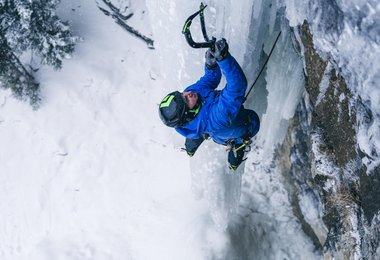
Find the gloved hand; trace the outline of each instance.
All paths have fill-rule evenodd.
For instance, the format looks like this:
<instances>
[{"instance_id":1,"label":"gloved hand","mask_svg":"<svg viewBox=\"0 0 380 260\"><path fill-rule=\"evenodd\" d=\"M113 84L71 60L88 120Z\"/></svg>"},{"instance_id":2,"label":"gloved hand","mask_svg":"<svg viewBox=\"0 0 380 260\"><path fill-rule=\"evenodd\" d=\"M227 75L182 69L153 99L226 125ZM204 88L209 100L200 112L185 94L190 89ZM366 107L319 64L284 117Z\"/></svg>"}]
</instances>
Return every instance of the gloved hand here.
<instances>
[{"instance_id":1,"label":"gloved hand","mask_svg":"<svg viewBox=\"0 0 380 260\"><path fill-rule=\"evenodd\" d=\"M211 52L214 57L215 57L217 61L222 61L228 54L228 47L229 49L226 39L223 38L217 41L216 40L215 46L215 50L212 52Z\"/></svg>"},{"instance_id":2,"label":"gloved hand","mask_svg":"<svg viewBox=\"0 0 380 260\"><path fill-rule=\"evenodd\" d=\"M208 69L212 69L216 67L217 65L216 60L212 53L210 49L206 51L205 56L205 64Z\"/></svg>"}]
</instances>

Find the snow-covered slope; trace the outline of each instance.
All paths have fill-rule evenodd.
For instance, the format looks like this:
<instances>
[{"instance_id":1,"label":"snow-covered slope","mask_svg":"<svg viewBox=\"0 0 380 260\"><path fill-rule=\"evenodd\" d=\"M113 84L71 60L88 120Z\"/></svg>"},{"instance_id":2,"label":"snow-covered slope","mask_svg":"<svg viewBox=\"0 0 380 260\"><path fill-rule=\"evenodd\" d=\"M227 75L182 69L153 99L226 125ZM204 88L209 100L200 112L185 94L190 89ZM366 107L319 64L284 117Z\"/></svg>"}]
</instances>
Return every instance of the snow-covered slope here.
<instances>
[{"instance_id":1,"label":"snow-covered slope","mask_svg":"<svg viewBox=\"0 0 380 260\"><path fill-rule=\"evenodd\" d=\"M195 258L202 259L202 240L191 238L191 232L195 232L192 223L196 221L201 227L207 224L207 208L200 202L194 201L190 189L188 160L173 142L174 134L162 126L157 114L157 104L162 97L163 89L158 60L159 53L148 49L144 43L128 34L100 11L94 1L62 1L60 13L72 23L74 33L84 38L78 45L73 58L65 62L62 71L53 71L49 68L41 67L38 76L43 89L44 101L39 111L34 111L26 104L15 101L8 92L1 91L0 136L2 146L0 150L1 206L0 258L5 260L24 259L158 259L186 259L190 252ZM143 3L136 2L133 8L146 10Z\"/></svg>"}]
</instances>

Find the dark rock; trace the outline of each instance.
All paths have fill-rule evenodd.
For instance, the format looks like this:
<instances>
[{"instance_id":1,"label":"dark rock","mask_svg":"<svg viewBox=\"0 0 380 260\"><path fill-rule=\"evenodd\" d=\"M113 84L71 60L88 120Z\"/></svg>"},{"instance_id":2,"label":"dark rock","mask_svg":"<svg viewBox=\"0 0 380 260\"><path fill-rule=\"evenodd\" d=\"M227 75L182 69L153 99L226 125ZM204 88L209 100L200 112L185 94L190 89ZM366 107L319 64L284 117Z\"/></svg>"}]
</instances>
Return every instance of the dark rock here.
<instances>
[{"instance_id":1,"label":"dark rock","mask_svg":"<svg viewBox=\"0 0 380 260\"><path fill-rule=\"evenodd\" d=\"M360 97L353 97L343 78L329 61L323 60L313 46L312 36L306 23L299 29L301 33L301 39L304 50L306 91L308 93L299 105L295 114L289 125L288 132L282 145L278 147L275 159L277 168L284 177L284 185L288 192L292 205L294 214L299 220L305 233L313 240L317 250L323 247L323 258L352 259L359 256L365 259L376 259L380 243L380 211L380 167L376 168L371 174L367 175L365 166L362 162L363 156L371 159L371 155L367 155L358 148L356 133L357 115L365 115L359 118L370 124L374 117L366 104L360 103ZM324 205L321 219L327 228L326 234L314 223L309 223L302 210L300 201L304 195ZM353 108L352 104L358 105Z\"/></svg>"}]
</instances>

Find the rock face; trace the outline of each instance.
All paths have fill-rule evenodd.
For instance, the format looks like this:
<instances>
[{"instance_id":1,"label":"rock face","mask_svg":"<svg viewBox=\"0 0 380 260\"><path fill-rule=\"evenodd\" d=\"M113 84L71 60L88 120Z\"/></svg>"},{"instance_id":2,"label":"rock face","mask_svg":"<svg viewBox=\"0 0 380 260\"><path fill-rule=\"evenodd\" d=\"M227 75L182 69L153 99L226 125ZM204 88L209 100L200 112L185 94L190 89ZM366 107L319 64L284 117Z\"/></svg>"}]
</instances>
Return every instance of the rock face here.
<instances>
[{"instance_id":1,"label":"rock face","mask_svg":"<svg viewBox=\"0 0 380 260\"><path fill-rule=\"evenodd\" d=\"M294 213L302 224L303 229L314 242L316 249L321 250L325 259L380 259L380 167L369 173L362 161L363 154L358 147L356 137L357 109L365 109L364 105L354 98L347 87L344 79L328 60L323 60L313 47L313 39L306 22L299 30L304 51L303 55L305 67L306 93L298 107L295 115L290 123L287 135L282 145L277 149L276 158L276 166L284 177L285 186L290 194ZM316 214L310 211L310 205L314 205ZM368 118L372 116L368 111Z\"/></svg>"}]
</instances>

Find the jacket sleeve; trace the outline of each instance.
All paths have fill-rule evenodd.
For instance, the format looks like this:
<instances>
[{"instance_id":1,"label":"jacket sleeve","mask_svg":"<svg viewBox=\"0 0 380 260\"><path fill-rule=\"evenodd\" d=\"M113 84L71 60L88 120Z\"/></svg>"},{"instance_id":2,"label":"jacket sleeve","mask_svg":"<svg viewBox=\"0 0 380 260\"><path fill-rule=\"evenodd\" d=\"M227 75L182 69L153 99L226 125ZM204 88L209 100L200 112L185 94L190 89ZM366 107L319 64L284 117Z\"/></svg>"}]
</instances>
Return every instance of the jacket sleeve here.
<instances>
[{"instance_id":1,"label":"jacket sleeve","mask_svg":"<svg viewBox=\"0 0 380 260\"><path fill-rule=\"evenodd\" d=\"M186 138L193 139L197 139L201 137L197 132L197 131L189 129L188 129L185 127L178 127L174 129L180 134Z\"/></svg>"},{"instance_id":2,"label":"jacket sleeve","mask_svg":"<svg viewBox=\"0 0 380 260\"><path fill-rule=\"evenodd\" d=\"M233 122L237 115L241 107L244 100L244 96L247 88L247 80L240 66L235 59L229 53L226 58L219 62L218 63L224 76L226 77L227 84L221 92L218 102L215 107L212 116L217 124L223 127L228 126Z\"/></svg>"},{"instance_id":3,"label":"jacket sleeve","mask_svg":"<svg viewBox=\"0 0 380 260\"><path fill-rule=\"evenodd\" d=\"M210 69L205 66L204 70L205 74L195 83L186 88L185 91L193 91L201 94L216 89L219 84L220 83L222 74L219 66L214 67L216 68Z\"/></svg>"}]
</instances>

